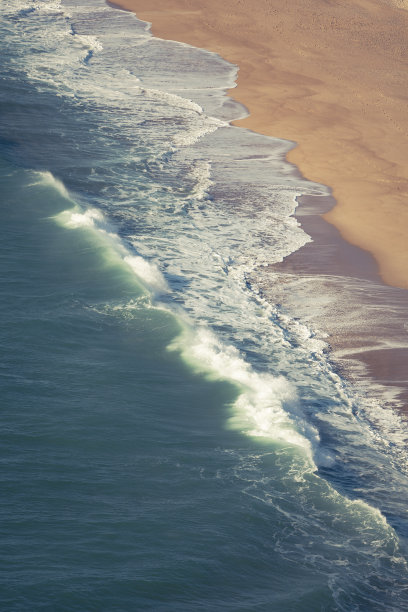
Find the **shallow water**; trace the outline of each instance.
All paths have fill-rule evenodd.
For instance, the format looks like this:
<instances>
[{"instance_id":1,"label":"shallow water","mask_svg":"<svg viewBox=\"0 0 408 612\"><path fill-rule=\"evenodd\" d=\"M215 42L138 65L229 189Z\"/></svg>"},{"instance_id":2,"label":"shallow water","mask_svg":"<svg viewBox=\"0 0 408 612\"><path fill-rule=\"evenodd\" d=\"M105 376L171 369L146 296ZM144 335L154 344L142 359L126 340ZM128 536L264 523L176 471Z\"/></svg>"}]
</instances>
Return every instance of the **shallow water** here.
<instances>
[{"instance_id":1,"label":"shallow water","mask_svg":"<svg viewBox=\"0 0 408 612\"><path fill-rule=\"evenodd\" d=\"M327 188L307 182L283 158L290 145L227 125L246 111L224 95L236 77L236 69L211 53L155 39L135 16L93 0L88 3L9 0L0 5L3 58L1 99L2 263L3 499L2 504L4 589L0 599L5 609L120 610L402 610L406 608L406 429L396 412L368 401L336 373L329 361L324 336L315 331L300 307L302 292L295 289L289 306L260 291L269 267L311 241L292 216L300 195L327 196ZM379 429L366 406L389 422L392 427Z\"/></svg>"}]
</instances>

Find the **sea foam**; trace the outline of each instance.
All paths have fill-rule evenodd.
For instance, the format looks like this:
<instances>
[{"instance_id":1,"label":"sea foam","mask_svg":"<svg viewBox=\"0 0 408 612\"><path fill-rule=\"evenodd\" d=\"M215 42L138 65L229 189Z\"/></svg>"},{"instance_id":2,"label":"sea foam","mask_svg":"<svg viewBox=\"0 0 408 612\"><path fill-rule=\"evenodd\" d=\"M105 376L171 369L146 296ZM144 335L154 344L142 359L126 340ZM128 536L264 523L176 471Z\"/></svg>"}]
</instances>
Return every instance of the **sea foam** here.
<instances>
[{"instance_id":1,"label":"sea foam","mask_svg":"<svg viewBox=\"0 0 408 612\"><path fill-rule=\"evenodd\" d=\"M89 230L102 241L106 249L108 258L112 253L115 257L120 259L127 268L133 272L146 290L153 295L167 291L167 284L161 272L155 264L144 259L140 256L134 255L119 237L113 226L106 218L100 210L94 208L83 210L77 206L73 209L64 211L55 217L56 221L61 224L70 229L84 228Z\"/></svg>"},{"instance_id":2,"label":"sea foam","mask_svg":"<svg viewBox=\"0 0 408 612\"><path fill-rule=\"evenodd\" d=\"M70 195L63 182L59 179L54 176L51 172L47 171L33 171L33 175L38 179L30 184L33 185L40 184L49 187L53 189L57 192L64 198L71 201Z\"/></svg>"}]
</instances>

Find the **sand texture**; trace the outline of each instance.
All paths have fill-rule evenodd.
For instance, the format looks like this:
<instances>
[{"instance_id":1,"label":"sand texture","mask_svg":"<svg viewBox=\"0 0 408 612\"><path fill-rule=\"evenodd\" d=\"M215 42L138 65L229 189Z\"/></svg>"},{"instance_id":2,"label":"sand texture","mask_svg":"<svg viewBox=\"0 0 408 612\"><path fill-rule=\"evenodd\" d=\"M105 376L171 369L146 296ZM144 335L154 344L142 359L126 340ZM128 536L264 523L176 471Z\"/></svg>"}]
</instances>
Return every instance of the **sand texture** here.
<instances>
[{"instance_id":1,"label":"sand texture","mask_svg":"<svg viewBox=\"0 0 408 612\"><path fill-rule=\"evenodd\" d=\"M325 217L338 228L346 240L372 253L378 263L381 277L390 284L408 289L408 12L398 7L395 0L238 0L121 0L115 4L136 12L139 18L151 22L155 36L184 42L214 51L240 67L237 87L229 93L249 109L251 115L237 124L265 134L295 141L299 145L289 153L288 159L297 165L306 178L331 186L337 204Z\"/></svg>"}]
</instances>

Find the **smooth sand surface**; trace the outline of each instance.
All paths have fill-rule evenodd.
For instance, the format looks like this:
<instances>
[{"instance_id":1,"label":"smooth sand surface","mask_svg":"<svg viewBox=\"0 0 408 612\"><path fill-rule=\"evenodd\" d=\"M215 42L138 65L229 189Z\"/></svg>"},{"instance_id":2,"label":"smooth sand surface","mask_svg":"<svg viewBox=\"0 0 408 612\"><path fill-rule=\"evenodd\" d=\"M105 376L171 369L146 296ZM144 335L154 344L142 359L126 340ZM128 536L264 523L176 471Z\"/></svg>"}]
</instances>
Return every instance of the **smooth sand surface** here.
<instances>
[{"instance_id":1,"label":"smooth sand surface","mask_svg":"<svg viewBox=\"0 0 408 612\"><path fill-rule=\"evenodd\" d=\"M331 186L337 205L324 217L338 228L346 240L372 253L378 264L384 282L408 289L408 11L403 10L407 0L263 0L115 0L115 4L136 12L139 18L151 22L154 36L181 41L216 52L239 67L238 84L230 94L249 109L251 116L235 123L261 133L294 141L299 145L288 154L288 159L297 165L306 178Z\"/></svg>"}]
</instances>

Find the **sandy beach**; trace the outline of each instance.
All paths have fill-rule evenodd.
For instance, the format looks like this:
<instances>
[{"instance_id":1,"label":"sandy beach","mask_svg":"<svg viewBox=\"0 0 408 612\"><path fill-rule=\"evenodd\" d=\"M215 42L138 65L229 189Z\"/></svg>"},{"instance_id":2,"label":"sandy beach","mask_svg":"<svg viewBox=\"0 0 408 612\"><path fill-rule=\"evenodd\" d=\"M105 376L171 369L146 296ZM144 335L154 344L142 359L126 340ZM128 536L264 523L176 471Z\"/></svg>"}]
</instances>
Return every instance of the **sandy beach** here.
<instances>
[{"instance_id":1,"label":"sandy beach","mask_svg":"<svg viewBox=\"0 0 408 612\"><path fill-rule=\"evenodd\" d=\"M239 67L237 87L229 93L249 109L250 117L236 123L261 133L294 141L298 144L289 154L288 159L297 165L306 178L328 185L332 190L337 205L324 217L341 231L342 238L373 254L384 282L399 287L408 288L408 165L407 72L408 12L402 9L402 2L392 4L387 0L321 0L312 3L302 0L282 4L276 0L225 0L222 4L212 0L171 0L121 0L114 3L136 12L139 18L151 22L153 33L159 37L181 41L216 52Z\"/></svg>"}]
</instances>

